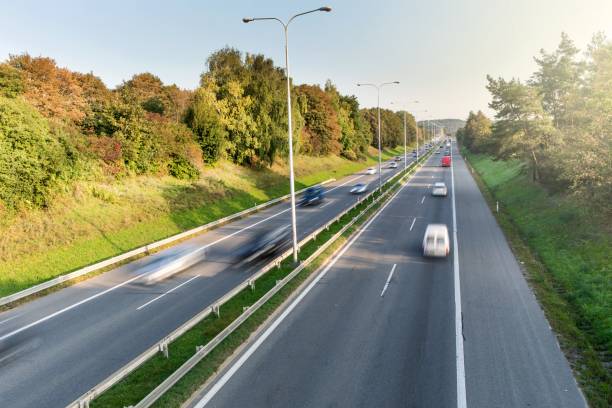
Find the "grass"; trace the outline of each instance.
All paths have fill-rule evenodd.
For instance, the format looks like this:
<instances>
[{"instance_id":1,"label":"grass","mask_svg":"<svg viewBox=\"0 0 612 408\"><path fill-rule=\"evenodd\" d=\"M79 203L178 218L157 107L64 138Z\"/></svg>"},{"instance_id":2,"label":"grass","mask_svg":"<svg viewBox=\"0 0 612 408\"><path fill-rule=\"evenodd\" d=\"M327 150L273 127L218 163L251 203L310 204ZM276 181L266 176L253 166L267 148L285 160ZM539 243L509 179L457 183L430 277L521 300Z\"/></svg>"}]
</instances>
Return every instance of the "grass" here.
<instances>
[{"instance_id":1,"label":"grass","mask_svg":"<svg viewBox=\"0 0 612 408\"><path fill-rule=\"evenodd\" d=\"M243 307L252 305L275 285L277 281L288 275L294 269L290 257L281 263L280 268L271 270L256 281L254 290L246 289L220 307L220 317L210 315L174 342L169 345L169 359L159 354L148 361L112 388L92 402L91 408L126 406L135 405L188 359L193 355L196 346L206 344L232 322L242 314ZM160 407L178 407L192 395L248 338L335 250L345 243L349 236L382 205L382 201L375 205L337 240L258 310L200 362L153 406ZM365 201L320 234L315 241L311 241L302 248L299 254L301 260L306 259L364 209L369 202ZM394 183L390 188L397 189L399 184Z\"/></svg>"},{"instance_id":2,"label":"grass","mask_svg":"<svg viewBox=\"0 0 612 408\"><path fill-rule=\"evenodd\" d=\"M8 217L0 217L0 298L74 270L237 212L288 193L287 166L279 162L268 169L251 169L222 162L206 171L198 182L186 182L167 177L142 176L120 180L82 182L74 186L73 190L57 197L53 205L45 210L27 211ZM341 178L375 163L375 151L371 151L365 161L354 162L335 156L311 158L296 156L296 190L332 178ZM388 158L401 153L403 148L384 151L383 157Z\"/></svg>"},{"instance_id":3,"label":"grass","mask_svg":"<svg viewBox=\"0 0 612 408\"><path fill-rule=\"evenodd\" d=\"M494 161L489 156L465 154L476 171L475 176L491 207L495 208L495 200L500 202L500 212L495 214L510 243L515 254L523 263L526 276L558 337L561 346L573 369L590 406L595 408L612 406L612 375L610 370L612 350L612 269L612 241L604 219L595 212L576 203L572 198L560 195L551 195L542 187L532 182L518 161Z\"/></svg>"}]
</instances>

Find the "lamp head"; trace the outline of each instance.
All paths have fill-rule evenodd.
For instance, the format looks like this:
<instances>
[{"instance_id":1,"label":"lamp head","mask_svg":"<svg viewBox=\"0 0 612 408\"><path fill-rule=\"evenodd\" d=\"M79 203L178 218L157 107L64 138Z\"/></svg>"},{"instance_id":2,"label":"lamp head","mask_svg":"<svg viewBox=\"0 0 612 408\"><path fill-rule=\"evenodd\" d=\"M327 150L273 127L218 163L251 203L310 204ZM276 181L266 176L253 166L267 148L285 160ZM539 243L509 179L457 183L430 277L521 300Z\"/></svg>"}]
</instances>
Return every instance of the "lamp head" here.
<instances>
[{"instance_id":1,"label":"lamp head","mask_svg":"<svg viewBox=\"0 0 612 408\"><path fill-rule=\"evenodd\" d=\"M246 18L246 17L242 19L243 23L248 23L253 21L255 19L251 18Z\"/></svg>"},{"instance_id":2,"label":"lamp head","mask_svg":"<svg viewBox=\"0 0 612 408\"><path fill-rule=\"evenodd\" d=\"M320 8L317 10L327 12L331 12L331 7L325 6Z\"/></svg>"}]
</instances>

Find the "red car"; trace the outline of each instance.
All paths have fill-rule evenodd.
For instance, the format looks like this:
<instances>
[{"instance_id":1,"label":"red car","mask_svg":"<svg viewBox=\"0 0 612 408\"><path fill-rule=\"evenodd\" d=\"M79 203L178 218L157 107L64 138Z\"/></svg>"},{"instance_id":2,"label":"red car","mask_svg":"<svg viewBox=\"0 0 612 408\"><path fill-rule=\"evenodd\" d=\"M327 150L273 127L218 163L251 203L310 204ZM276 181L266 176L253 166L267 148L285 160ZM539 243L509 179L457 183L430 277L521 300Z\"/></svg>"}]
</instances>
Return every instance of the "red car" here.
<instances>
[{"instance_id":1,"label":"red car","mask_svg":"<svg viewBox=\"0 0 612 408\"><path fill-rule=\"evenodd\" d=\"M441 166L444 167L450 167L451 165L451 156L444 156L441 160Z\"/></svg>"}]
</instances>

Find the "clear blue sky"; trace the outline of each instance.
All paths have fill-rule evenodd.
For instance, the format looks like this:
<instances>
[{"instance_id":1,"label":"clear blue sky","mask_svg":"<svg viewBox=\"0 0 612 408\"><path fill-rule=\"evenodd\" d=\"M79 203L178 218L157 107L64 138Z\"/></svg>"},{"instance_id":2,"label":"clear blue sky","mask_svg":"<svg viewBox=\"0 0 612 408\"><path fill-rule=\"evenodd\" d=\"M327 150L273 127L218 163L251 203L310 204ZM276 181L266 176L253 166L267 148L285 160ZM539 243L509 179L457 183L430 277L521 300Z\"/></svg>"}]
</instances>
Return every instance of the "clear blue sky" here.
<instances>
[{"instance_id":1,"label":"clear blue sky","mask_svg":"<svg viewBox=\"0 0 612 408\"><path fill-rule=\"evenodd\" d=\"M243 24L240 19L245 16L278 16L284 18L298 12L329 4L334 10L330 13L316 13L295 21L290 30L292 75L297 83L324 83L328 77L345 93L357 95L364 106L376 105L374 90L354 86L356 82L402 81L398 87L384 89L382 105L388 107L391 101L402 103L417 99L421 104L409 106L413 110L429 110L416 116L422 120L425 116L466 118L468 110L486 109L490 97L484 87L486 74L527 79L534 69L533 57L541 47L551 51L558 43L561 31L566 31L583 50L594 32L603 31L612 38L612 0L396 0L390 1L344 0L340 1L252 0L217 1L195 0L159 1L155 0L55 1L4 0L0 17L0 59L23 52L55 58L60 66L83 72L92 71L112 87L136 73L150 71L167 83L175 83L184 88L195 88L207 57L213 51L227 45L252 53L263 53L283 65L282 33L280 25L270 22Z\"/></svg>"}]
</instances>

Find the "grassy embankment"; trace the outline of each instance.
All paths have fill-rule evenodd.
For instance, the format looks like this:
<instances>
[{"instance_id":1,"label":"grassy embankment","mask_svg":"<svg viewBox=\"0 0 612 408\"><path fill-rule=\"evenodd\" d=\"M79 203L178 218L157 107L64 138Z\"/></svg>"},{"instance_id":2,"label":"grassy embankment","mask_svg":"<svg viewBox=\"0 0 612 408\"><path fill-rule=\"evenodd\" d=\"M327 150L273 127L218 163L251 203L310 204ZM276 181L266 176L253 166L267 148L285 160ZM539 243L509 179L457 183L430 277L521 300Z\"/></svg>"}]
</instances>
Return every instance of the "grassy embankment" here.
<instances>
[{"instance_id":1,"label":"grassy embankment","mask_svg":"<svg viewBox=\"0 0 612 408\"><path fill-rule=\"evenodd\" d=\"M598 212L580 205L570 197L549 194L543 187L533 183L519 161L496 161L487 156L466 154L477 174L477 179L490 205L494 206L497 199L500 204L500 212L496 215L515 253L525 267L526 276L558 337L562 348L571 364L591 407L612 407L612 376L610 372L612 351L612 242L609 221Z\"/></svg>"},{"instance_id":2,"label":"grassy embankment","mask_svg":"<svg viewBox=\"0 0 612 408\"><path fill-rule=\"evenodd\" d=\"M206 169L202 177L197 182L187 182L168 177L137 177L107 182L82 182L74 186L73 190L57 197L53 205L44 211L28 211L0 220L0 296L7 295L76 269L234 213L288 193L287 165L276 164L269 169L255 170L222 162L215 167ZM332 178L340 178L358 171L376 162L375 150L371 150L366 161L354 162L335 156L315 158L296 157L296 190ZM401 153L403 149L384 151L383 159Z\"/></svg>"}]
</instances>

